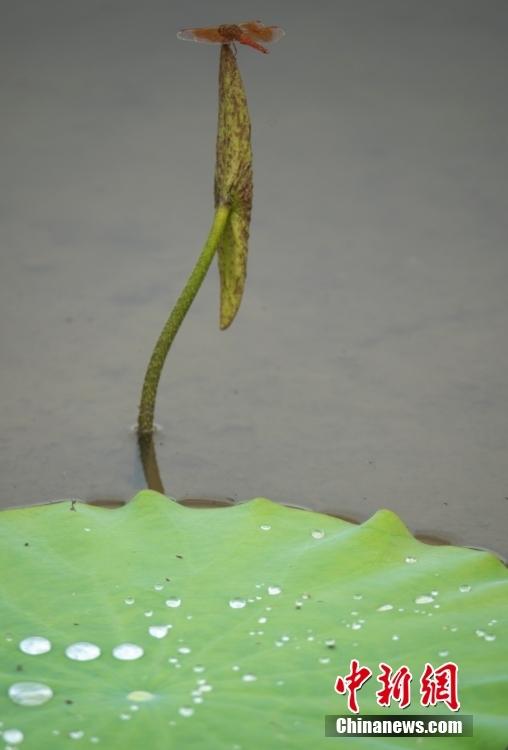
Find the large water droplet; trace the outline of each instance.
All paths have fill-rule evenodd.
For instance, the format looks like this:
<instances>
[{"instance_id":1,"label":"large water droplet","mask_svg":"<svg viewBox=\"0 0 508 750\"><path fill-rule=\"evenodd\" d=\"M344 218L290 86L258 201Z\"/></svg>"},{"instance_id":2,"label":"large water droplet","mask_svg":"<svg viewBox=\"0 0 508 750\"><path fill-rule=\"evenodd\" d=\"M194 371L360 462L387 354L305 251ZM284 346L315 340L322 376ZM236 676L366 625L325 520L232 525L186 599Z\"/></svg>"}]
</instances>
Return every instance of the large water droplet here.
<instances>
[{"instance_id":1,"label":"large water droplet","mask_svg":"<svg viewBox=\"0 0 508 750\"><path fill-rule=\"evenodd\" d=\"M154 695L147 691L138 690L130 692L127 696L127 699L136 703L149 701L153 699Z\"/></svg>"},{"instance_id":2,"label":"large water droplet","mask_svg":"<svg viewBox=\"0 0 508 750\"><path fill-rule=\"evenodd\" d=\"M66 648L65 653L69 659L79 661L89 661L98 658L101 653L101 649L95 644L87 642L77 642L72 644Z\"/></svg>"},{"instance_id":3,"label":"large water droplet","mask_svg":"<svg viewBox=\"0 0 508 750\"><path fill-rule=\"evenodd\" d=\"M51 642L47 638L38 636L32 636L27 638L26 638L20 642L19 647L22 652L29 655L38 655L46 653L50 651L52 647Z\"/></svg>"},{"instance_id":4,"label":"large water droplet","mask_svg":"<svg viewBox=\"0 0 508 750\"><path fill-rule=\"evenodd\" d=\"M279 595L282 591L281 587L276 585L269 585L267 591L268 589L268 594L273 596L275 595Z\"/></svg>"},{"instance_id":5,"label":"large water droplet","mask_svg":"<svg viewBox=\"0 0 508 750\"><path fill-rule=\"evenodd\" d=\"M376 609L378 610L376 611L381 612L388 611L393 609L393 605L389 604L384 604L386 605L382 605Z\"/></svg>"},{"instance_id":6,"label":"large water droplet","mask_svg":"<svg viewBox=\"0 0 508 750\"><path fill-rule=\"evenodd\" d=\"M8 692L9 696L14 703L26 706L34 706L44 704L53 697L53 692L50 687L42 683L32 682L19 682L10 686Z\"/></svg>"},{"instance_id":7,"label":"large water droplet","mask_svg":"<svg viewBox=\"0 0 508 750\"><path fill-rule=\"evenodd\" d=\"M166 624L168 625L150 626L148 629L149 634L154 638L161 639L167 636L168 631L172 628L172 624Z\"/></svg>"},{"instance_id":8,"label":"large water droplet","mask_svg":"<svg viewBox=\"0 0 508 750\"><path fill-rule=\"evenodd\" d=\"M234 609L238 609L243 608L247 605L245 599L239 598L234 598L229 601L229 606Z\"/></svg>"},{"instance_id":9,"label":"large water droplet","mask_svg":"<svg viewBox=\"0 0 508 750\"><path fill-rule=\"evenodd\" d=\"M320 529L316 529L311 532L311 536L315 539L320 539L324 538L325 534L324 530Z\"/></svg>"},{"instance_id":10,"label":"large water droplet","mask_svg":"<svg viewBox=\"0 0 508 750\"><path fill-rule=\"evenodd\" d=\"M183 717L188 718L186 717L191 717L194 713L194 709L191 707L185 706L183 706L179 708L179 714Z\"/></svg>"},{"instance_id":11,"label":"large water droplet","mask_svg":"<svg viewBox=\"0 0 508 750\"><path fill-rule=\"evenodd\" d=\"M428 595L421 595L416 598L415 601L416 604L423 604L432 603L434 600L432 596Z\"/></svg>"},{"instance_id":12,"label":"large water droplet","mask_svg":"<svg viewBox=\"0 0 508 750\"><path fill-rule=\"evenodd\" d=\"M172 596L174 597L169 597L166 601L166 606L167 606L171 608L176 608L180 606L181 604L181 599L178 597Z\"/></svg>"},{"instance_id":13,"label":"large water droplet","mask_svg":"<svg viewBox=\"0 0 508 750\"><path fill-rule=\"evenodd\" d=\"M125 661L135 660L143 656L144 652L143 648L135 644L129 643L124 643L115 647L112 652L114 657L120 660L127 660Z\"/></svg>"},{"instance_id":14,"label":"large water droplet","mask_svg":"<svg viewBox=\"0 0 508 750\"><path fill-rule=\"evenodd\" d=\"M242 675L242 681L248 683L253 682L257 680L257 677L253 674L249 673Z\"/></svg>"},{"instance_id":15,"label":"large water droplet","mask_svg":"<svg viewBox=\"0 0 508 750\"><path fill-rule=\"evenodd\" d=\"M21 730L14 728L8 729L4 731L2 736L5 742L12 745L17 744L22 742L24 738L24 734Z\"/></svg>"}]
</instances>

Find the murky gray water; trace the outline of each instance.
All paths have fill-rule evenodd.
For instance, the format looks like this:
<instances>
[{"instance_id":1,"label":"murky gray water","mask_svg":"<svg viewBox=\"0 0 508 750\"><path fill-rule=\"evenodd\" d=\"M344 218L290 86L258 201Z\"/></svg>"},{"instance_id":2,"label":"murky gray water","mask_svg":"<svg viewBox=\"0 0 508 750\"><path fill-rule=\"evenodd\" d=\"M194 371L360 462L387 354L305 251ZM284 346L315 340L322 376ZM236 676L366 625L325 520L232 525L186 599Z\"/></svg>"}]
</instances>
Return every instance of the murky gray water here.
<instances>
[{"instance_id":1,"label":"murky gray water","mask_svg":"<svg viewBox=\"0 0 508 750\"><path fill-rule=\"evenodd\" d=\"M288 34L267 57L246 49L238 51L253 120L255 195L247 290L239 316L230 331L218 331L218 279L214 267L177 339L161 383L156 419L165 427L157 442L160 468L168 493L174 496L264 497L365 519L380 507L390 507L414 530L436 534L457 543L489 547L506 554L508 414L506 196L506 3L452 2L406 6L406 2L321 2L318 9L292 3L259 1L256 12L265 22L285 25ZM163 2L62 3L52 0L43 3L18 2L2 12L2 169L0 213L1 292L0 499L3 507L65 497L129 499L144 484L132 433L144 370L152 345L197 256L211 223L218 49L176 41L175 32L181 26L242 19L251 13L247 3L221 2L220 13L202 1L176 11Z\"/></svg>"}]
</instances>

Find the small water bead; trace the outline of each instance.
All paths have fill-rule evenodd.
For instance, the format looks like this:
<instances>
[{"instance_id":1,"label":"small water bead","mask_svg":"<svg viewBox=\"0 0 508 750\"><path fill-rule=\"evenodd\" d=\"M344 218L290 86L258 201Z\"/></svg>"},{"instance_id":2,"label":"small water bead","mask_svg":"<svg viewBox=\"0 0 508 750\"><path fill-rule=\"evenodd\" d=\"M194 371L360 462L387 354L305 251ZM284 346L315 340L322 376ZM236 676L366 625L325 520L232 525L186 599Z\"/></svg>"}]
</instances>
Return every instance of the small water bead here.
<instances>
[{"instance_id":1,"label":"small water bead","mask_svg":"<svg viewBox=\"0 0 508 750\"><path fill-rule=\"evenodd\" d=\"M124 599L125 604L130 605L134 604L135 603L135 599L132 597L128 597Z\"/></svg>"},{"instance_id":2,"label":"small water bead","mask_svg":"<svg viewBox=\"0 0 508 750\"><path fill-rule=\"evenodd\" d=\"M362 623L358 622L353 622L351 626L352 629L355 630L361 629L362 625Z\"/></svg>"},{"instance_id":3,"label":"small water bead","mask_svg":"<svg viewBox=\"0 0 508 750\"><path fill-rule=\"evenodd\" d=\"M477 629L475 632L478 637L484 637L485 635L485 631L481 630L482 629Z\"/></svg>"},{"instance_id":4,"label":"small water bead","mask_svg":"<svg viewBox=\"0 0 508 750\"><path fill-rule=\"evenodd\" d=\"M447 650L443 650L438 652L438 655L443 658L447 657L449 655L449 651Z\"/></svg>"},{"instance_id":5,"label":"small water bead","mask_svg":"<svg viewBox=\"0 0 508 750\"><path fill-rule=\"evenodd\" d=\"M299 600L296 600L295 603L295 608L297 609L301 609L303 606L303 602Z\"/></svg>"},{"instance_id":6,"label":"small water bead","mask_svg":"<svg viewBox=\"0 0 508 750\"><path fill-rule=\"evenodd\" d=\"M269 585L267 591L268 589L268 594L272 596L279 595L282 591L281 587L280 587L276 585Z\"/></svg>"},{"instance_id":7,"label":"small water bead","mask_svg":"<svg viewBox=\"0 0 508 750\"><path fill-rule=\"evenodd\" d=\"M377 608L377 611L380 612L388 611L393 609L393 605L389 604L384 604L386 605L382 605Z\"/></svg>"},{"instance_id":8,"label":"small water bead","mask_svg":"<svg viewBox=\"0 0 508 750\"><path fill-rule=\"evenodd\" d=\"M471 591L471 585L464 584L459 586L459 591L462 593L467 593Z\"/></svg>"},{"instance_id":9,"label":"small water bead","mask_svg":"<svg viewBox=\"0 0 508 750\"><path fill-rule=\"evenodd\" d=\"M76 642L66 648L65 653L69 659L77 661L88 661L93 660L99 657L101 653L101 649L95 644L87 642Z\"/></svg>"},{"instance_id":10,"label":"small water bead","mask_svg":"<svg viewBox=\"0 0 508 750\"><path fill-rule=\"evenodd\" d=\"M154 590L158 591L162 591L164 589L164 585L162 584L155 584L154 586Z\"/></svg>"},{"instance_id":11,"label":"small water bead","mask_svg":"<svg viewBox=\"0 0 508 750\"><path fill-rule=\"evenodd\" d=\"M432 590L430 593L433 597L437 597L439 594L440 593L436 590Z\"/></svg>"},{"instance_id":12,"label":"small water bead","mask_svg":"<svg viewBox=\"0 0 508 750\"><path fill-rule=\"evenodd\" d=\"M264 531L268 531L271 530L271 525L267 524L262 524L261 526L260 524L260 529Z\"/></svg>"},{"instance_id":13,"label":"small water bead","mask_svg":"<svg viewBox=\"0 0 508 750\"><path fill-rule=\"evenodd\" d=\"M325 640L325 646L329 649L333 649L336 647L336 643L335 639L329 639Z\"/></svg>"},{"instance_id":14,"label":"small water bead","mask_svg":"<svg viewBox=\"0 0 508 750\"><path fill-rule=\"evenodd\" d=\"M176 666L177 665L179 665L179 660L175 657L170 657L168 660L168 662Z\"/></svg>"},{"instance_id":15,"label":"small water bead","mask_svg":"<svg viewBox=\"0 0 508 750\"><path fill-rule=\"evenodd\" d=\"M395 634L391 636L393 641L398 641L400 637L399 635Z\"/></svg>"},{"instance_id":16,"label":"small water bead","mask_svg":"<svg viewBox=\"0 0 508 750\"><path fill-rule=\"evenodd\" d=\"M123 713L119 715L119 718L122 720L130 720L131 718L131 714Z\"/></svg>"},{"instance_id":17,"label":"small water bead","mask_svg":"<svg viewBox=\"0 0 508 750\"><path fill-rule=\"evenodd\" d=\"M487 641L493 641L496 639L496 635L492 634L486 633L484 637L484 640Z\"/></svg>"},{"instance_id":18,"label":"small water bead","mask_svg":"<svg viewBox=\"0 0 508 750\"><path fill-rule=\"evenodd\" d=\"M194 714L194 710L192 707L184 706L179 708L179 714L183 717L187 718L192 716Z\"/></svg>"},{"instance_id":19,"label":"small water bead","mask_svg":"<svg viewBox=\"0 0 508 750\"><path fill-rule=\"evenodd\" d=\"M281 636L281 641L286 642L287 642L291 639L290 638L288 635L285 635Z\"/></svg>"},{"instance_id":20,"label":"small water bead","mask_svg":"<svg viewBox=\"0 0 508 750\"><path fill-rule=\"evenodd\" d=\"M313 538L318 540L324 538L325 534L324 530L320 529L316 529L311 532L312 539Z\"/></svg>"},{"instance_id":21,"label":"small water bead","mask_svg":"<svg viewBox=\"0 0 508 750\"><path fill-rule=\"evenodd\" d=\"M263 624L267 623L267 617L263 616L257 619L259 624Z\"/></svg>"},{"instance_id":22,"label":"small water bead","mask_svg":"<svg viewBox=\"0 0 508 750\"><path fill-rule=\"evenodd\" d=\"M196 673L201 673L205 671L205 667L202 665L196 665L193 667L193 671Z\"/></svg>"},{"instance_id":23,"label":"small water bead","mask_svg":"<svg viewBox=\"0 0 508 750\"><path fill-rule=\"evenodd\" d=\"M434 600L433 596L427 595L421 595L416 598L415 601L416 604L423 604L432 603Z\"/></svg>"},{"instance_id":24,"label":"small water bead","mask_svg":"<svg viewBox=\"0 0 508 750\"><path fill-rule=\"evenodd\" d=\"M144 652L143 648L135 644L129 643L124 643L115 647L112 652L114 657L120 660L130 661L135 660L143 656Z\"/></svg>"},{"instance_id":25,"label":"small water bead","mask_svg":"<svg viewBox=\"0 0 508 750\"><path fill-rule=\"evenodd\" d=\"M181 646L183 647L178 648L178 653L183 654L187 654L191 653L191 648L190 648L186 646Z\"/></svg>"},{"instance_id":26,"label":"small water bead","mask_svg":"<svg viewBox=\"0 0 508 750\"><path fill-rule=\"evenodd\" d=\"M240 609L245 607L247 603L245 599L239 598L234 598L229 601L229 606L233 609Z\"/></svg>"},{"instance_id":27,"label":"small water bead","mask_svg":"<svg viewBox=\"0 0 508 750\"><path fill-rule=\"evenodd\" d=\"M249 683L253 682L257 680L257 677L253 674L249 673L242 675L242 681L248 683Z\"/></svg>"},{"instance_id":28,"label":"small water bead","mask_svg":"<svg viewBox=\"0 0 508 750\"><path fill-rule=\"evenodd\" d=\"M408 564L413 564L417 562L417 560L416 558L411 556L407 556L404 561Z\"/></svg>"},{"instance_id":29,"label":"small water bead","mask_svg":"<svg viewBox=\"0 0 508 750\"><path fill-rule=\"evenodd\" d=\"M489 621L488 625L491 626L495 625L497 622L497 620L495 619L491 619L493 620Z\"/></svg>"},{"instance_id":30,"label":"small water bead","mask_svg":"<svg viewBox=\"0 0 508 750\"><path fill-rule=\"evenodd\" d=\"M94 736L93 736L91 737L90 738L90 742L96 744L100 741L98 737Z\"/></svg>"},{"instance_id":31,"label":"small water bead","mask_svg":"<svg viewBox=\"0 0 508 750\"><path fill-rule=\"evenodd\" d=\"M153 699L155 696L151 693L147 691L138 690L130 692L127 696L127 699L136 703L143 702L147 702ZM131 711L132 709L135 707L131 707Z\"/></svg>"},{"instance_id":32,"label":"small water bead","mask_svg":"<svg viewBox=\"0 0 508 750\"><path fill-rule=\"evenodd\" d=\"M76 740L84 738L84 734L85 734L83 730L76 730L74 731L70 731L69 733L69 737Z\"/></svg>"},{"instance_id":33,"label":"small water bead","mask_svg":"<svg viewBox=\"0 0 508 750\"><path fill-rule=\"evenodd\" d=\"M319 659L319 663L322 664L329 664L330 662L330 658L328 657L320 657Z\"/></svg>"},{"instance_id":34,"label":"small water bead","mask_svg":"<svg viewBox=\"0 0 508 750\"><path fill-rule=\"evenodd\" d=\"M181 603L181 598L177 597L170 597L165 602L166 606L170 607L171 608L175 608L180 607Z\"/></svg>"},{"instance_id":35,"label":"small water bead","mask_svg":"<svg viewBox=\"0 0 508 750\"><path fill-rule=\"evenodd\" d=\"M23 639L18 646L22 652L29 655L39 655L44 654L50 651L52 647L51 642L47 638L38 636L34 636Z\"/></svg>"},{"instance_id":36,"label":"small water bead","mask_svg":"<svg viewBox=\"0 0 508 750\"><path fill-rule=\"evenodd\" d=\"M150 626L148 629L149 634L154 638L161 639L167 636L168 632L172 627L172 625L168 624L169 625Z\"/></svg>"},{"instance_id":37,"label":"small water bead","mask_svg":"<svg viewBox=\"0 0 508 750\"><path fill-rule=\"evenodd\" d=\"M24 735L22 731L13 727L12 729L8 729L3 732L2 736L6 743L13 745L21 743L24 739Z\"/></svg>"},{"instance_id":38,"label":"small water bead","mask_svg":"<svg viewBox=\"0 0 508 750\"><path fill-rule=\"evenodd\" d=\"M153 615L153 610L148 610L144 612L144 616L147 617L152 617Z\"/></svg>"},{"instance_id":39,"label":"small water bead","mask_svg":"<svg viewBox=\"0 0 508 750\"><path fill-rule=\"evenodd\" d=\"M41 705L50 700L53 696L53 692L50 687L43 683L31 682L19 682L10 686L8 692L9 696L14 703L25 706L32 706Z\"/></svg>"},{"instance_id":40,"label":"small water bead","mask_svg":"<svg viewBox=\"0 0 508 750\"><path fill-rule=\"evenodd\" d=\"M356 600L362 600L363 596L364 595L359 594L355 594L354 596L353 594L353 599Z\"/></svg>"},{"instance_id":41,"label":"small water bead","mask_svg":"<svg viewBox=\"0 0 508 750\"><path fill-rule=\"evenodd\" d=\"M239 671L240 668L239 665L233 665L232 668L233 671Z\"/></svg>"}]
</instances>

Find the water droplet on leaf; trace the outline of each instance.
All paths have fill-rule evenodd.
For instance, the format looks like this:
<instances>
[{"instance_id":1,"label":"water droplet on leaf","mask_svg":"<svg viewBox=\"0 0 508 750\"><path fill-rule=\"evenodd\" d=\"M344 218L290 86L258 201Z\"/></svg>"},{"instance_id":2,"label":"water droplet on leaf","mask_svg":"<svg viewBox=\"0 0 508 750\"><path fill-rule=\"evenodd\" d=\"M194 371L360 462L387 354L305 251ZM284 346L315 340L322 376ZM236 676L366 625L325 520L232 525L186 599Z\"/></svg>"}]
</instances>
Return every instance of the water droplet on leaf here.
<instances>
[{"instance_id":1,"label":"water droplet on leaf","mask_svg":"<svg viewBox=\"0 0 508 750\"><path fill-rule=\"evenodd\" d=\"M53 697L53 692L50 687L42 683L32 682L19 682L10 686L8 692L9 696L14 703L25 706L32 706L41 705L45 703Z\"/></svg>"},{"instance_id":2,"label":"water droplet on leaf","mask_svg":"<svg viewBox=\"0 0 508 750\"><path fill-rule=\"evenodd\" d=\"M233 609L238 609L243 608L247 605L245 599L239 598L234 598L229 601L229 606Z\"/></svg>"},{"instance_id":3,"label":"water droplet on leaf","mask_svg":"<svg viewBox=\"0 0 508 750\"><path fill-rule=\"evenodd\" d=\"M143 656L144 652L143 648L135 644L129 643L124 643L115 647L112 652L114 657L120 660L130 661L135 660Z\"/></svg>"},{"instance_id":4,"label":"water droplet on leaf","mask_svg":"<svg viewBox=\"0 0 508 750\"><path fill-rule=\"evenodd\" d=\"M77 661L89 661L98 658L101 653L101 649L95 644L87 642L76 642L66 648L65 653L69 659Z\"/></svg>"},{"instance_id":5,"label":"water droplet on leaf","mask_svg":"<svg viewBox=\"0 0 508 750\"><path fill-rule=\"evenodd\" d=\"M24 639L20 642L19 647L22 652L29 655L40 655L49 652L52 647L51 642L47 638L38 636L33 636Z\"/></svg>"}]
</instances>

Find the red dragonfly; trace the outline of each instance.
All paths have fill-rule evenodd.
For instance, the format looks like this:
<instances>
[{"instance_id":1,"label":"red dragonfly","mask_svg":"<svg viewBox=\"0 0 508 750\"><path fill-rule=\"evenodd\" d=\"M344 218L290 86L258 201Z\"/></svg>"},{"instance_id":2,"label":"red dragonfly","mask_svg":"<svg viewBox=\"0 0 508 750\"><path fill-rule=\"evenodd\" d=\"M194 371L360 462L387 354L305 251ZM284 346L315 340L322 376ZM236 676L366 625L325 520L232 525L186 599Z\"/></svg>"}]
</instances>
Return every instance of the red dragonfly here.
<instances>
[{"instance_id":1,"label":"red dragonfly","mask_svg":"<svg viewBox=\"0 0 508 750\"><path fill-rule=\"evenodd\" d=\"M200 42L222 44L229 44L237 42L251 47L266 54L269 50L258 42L272 43L279 40L285 33L283 29L277 26L265 26L259 21L249 21L235 25L221 25L217 27L191 28L183 29L176 34L179 39Z\"/></svg>"}]
</instances>

